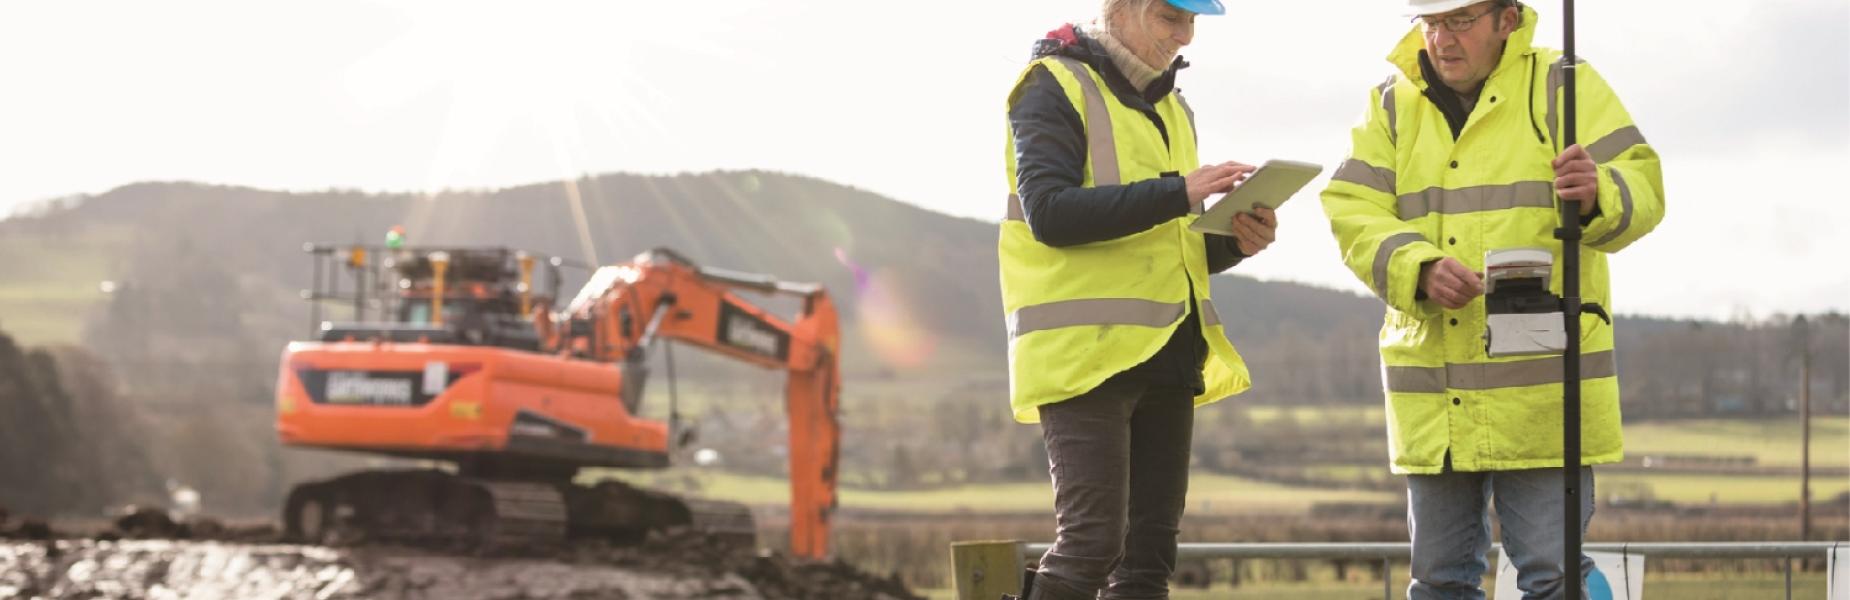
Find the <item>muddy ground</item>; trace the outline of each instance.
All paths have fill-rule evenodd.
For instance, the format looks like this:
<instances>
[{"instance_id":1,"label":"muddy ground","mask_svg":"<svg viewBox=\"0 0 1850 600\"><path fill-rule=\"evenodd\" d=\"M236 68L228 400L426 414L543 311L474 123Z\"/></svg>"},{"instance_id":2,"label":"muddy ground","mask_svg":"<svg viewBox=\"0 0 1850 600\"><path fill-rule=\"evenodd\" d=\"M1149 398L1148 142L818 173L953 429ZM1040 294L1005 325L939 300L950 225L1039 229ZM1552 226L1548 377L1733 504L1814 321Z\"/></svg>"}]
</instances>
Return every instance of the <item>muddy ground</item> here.
<instances>
[{"instance_id":1,"label":"muddy ground","mask_svg":"<svg viewBox=\"0 0 1850 600\"><path fill-rule=\"evenodd\" d=\"M0 598L99 599L400 599L611 599L820 600L834 599L905 600L919 599L894 578L873 576L842 563L805 563L774 554L743 550L694 533L656 537L639 547L618 547L589 543L482 553L376 545L329 547L278 544L267 528L196 527L154 531L115 528L80 538L14 525L0 530Z\"/></svg>"}]
</instances>

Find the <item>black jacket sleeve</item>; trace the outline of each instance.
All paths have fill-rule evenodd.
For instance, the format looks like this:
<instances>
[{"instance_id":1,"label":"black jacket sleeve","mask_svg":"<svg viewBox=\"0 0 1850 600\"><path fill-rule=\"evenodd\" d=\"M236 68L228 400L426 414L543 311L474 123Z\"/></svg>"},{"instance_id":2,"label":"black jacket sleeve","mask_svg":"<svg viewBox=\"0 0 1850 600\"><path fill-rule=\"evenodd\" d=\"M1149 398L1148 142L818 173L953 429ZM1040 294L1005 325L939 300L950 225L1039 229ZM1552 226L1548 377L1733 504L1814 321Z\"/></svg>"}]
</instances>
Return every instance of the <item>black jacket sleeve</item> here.
<instances>
[{"instance_id":1,"label":"black jacket sleeve","mask_svg":"<svg viewBox=\"0 0 1850 600\"><path fill-rule=\"evenodd\" d=\"M1241 262L1246 256L1238 247L1237 241L1234 237L1211 234L1204 234L1208 270L1210 274L1223 272Z\"/></svg>"},{"instance_id":2,"label":"black jacket sleeve","mask_svg":"<svg viewBox=\"0 0 1850 600\"><path fill-rule=\"evenodd\" d=\"M1026 222L1037 241L1051 246L1062 247L1109 240L1140 232L1188 213L1189 208L1185 182L1181 176L1163 177L1122 185L1082 188L1088 147L1082 119L1053 75L1038 66L1011 95L1009 117L1016 154L1018 187Z\"/></svg>"}]
</instances>

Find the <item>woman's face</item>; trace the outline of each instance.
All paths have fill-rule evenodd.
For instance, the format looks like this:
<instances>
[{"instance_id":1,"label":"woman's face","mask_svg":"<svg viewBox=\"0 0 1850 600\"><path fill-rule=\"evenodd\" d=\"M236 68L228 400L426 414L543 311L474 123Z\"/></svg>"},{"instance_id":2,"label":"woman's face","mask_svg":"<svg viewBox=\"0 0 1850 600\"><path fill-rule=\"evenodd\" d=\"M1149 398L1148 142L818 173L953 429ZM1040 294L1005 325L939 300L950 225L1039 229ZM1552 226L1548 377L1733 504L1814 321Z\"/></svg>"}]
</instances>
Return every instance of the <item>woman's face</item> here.
<instances>
[{"instance_id":1,"label":"woman's face","mask_svg":"<svg viewBox=\"0 0 1850 600\"><path fill-rule=\"evenodd\" d=\"M1195 14L1175 7L1162 0L1147 0L1140 10L1134 3L1118 14L1112 16L1112 29L1122 43L1147 65L1159 70L1167 69L1182 48L1190 43L1193 38Z\"/></svg>"}]
</instances>

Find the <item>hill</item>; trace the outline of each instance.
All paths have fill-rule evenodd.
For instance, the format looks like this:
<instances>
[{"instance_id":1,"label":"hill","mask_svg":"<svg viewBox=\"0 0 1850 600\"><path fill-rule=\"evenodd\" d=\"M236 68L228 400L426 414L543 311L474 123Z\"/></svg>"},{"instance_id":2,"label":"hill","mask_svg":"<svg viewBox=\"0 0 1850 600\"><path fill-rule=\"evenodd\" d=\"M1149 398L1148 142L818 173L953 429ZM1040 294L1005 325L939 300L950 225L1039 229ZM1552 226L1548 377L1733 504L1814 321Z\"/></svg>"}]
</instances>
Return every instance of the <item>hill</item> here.
<instances>
[{"instance_id":1,"label":"hill","mask_svg":"<svg viewBox=\"0 0 1850 600\"><path fill-rule=\"evenodd\" d=\"M612 174L493 190L463 190L425 196L347 191L285 192L181 182L138 183L94 196L64 199L0 222L0 327L30 346L78 346L105 362L114 391L152 417L155 436L215 441L163 454L168 476L218 483L218 495L265 512L286 481L346 464L278 451L269 433L269 405L279 349L308 331L309 308L297 295L311 279L303 242L374 243L393 225L405 225L413 244L509 246L591 263L614 263L652 247L671 247L701 264L826 284L844 313L844 480L881 486L1044 477L1038 436L1006 418L1005 338L996 273L995 224L939 214L857 189L811 178L763 172L718 172L667 176ZM1222 275L1210 283L1231 337L1251 364L1257 385L1241 405L1380 405L1380 374L1374 346L1383 306L1373 298L1311 286ZM1791 413L1796 371L1787 320L1728 323L1623 317L1619 329L1627 418ZM733 468L775 473L782 412L777 375L686 353L681 360L683 407L699 417L703 437L726 452ZM1819 410L1842 413L1850 390L1849 322L1840 315L1818 319L1814 384ZM1384 454L1379 424L1365 423L1342 435L1354 442L1345 460L1377 464ZM1251 427L1245 416L1217 410L1202 427ZM249 456L248 465L228 471L209 459L226 455ZM662 410L664 386L656 385L645 399L645 410ZM563 289L570 294L586 274L575 270Z\"/></svg>"}]
</instances>

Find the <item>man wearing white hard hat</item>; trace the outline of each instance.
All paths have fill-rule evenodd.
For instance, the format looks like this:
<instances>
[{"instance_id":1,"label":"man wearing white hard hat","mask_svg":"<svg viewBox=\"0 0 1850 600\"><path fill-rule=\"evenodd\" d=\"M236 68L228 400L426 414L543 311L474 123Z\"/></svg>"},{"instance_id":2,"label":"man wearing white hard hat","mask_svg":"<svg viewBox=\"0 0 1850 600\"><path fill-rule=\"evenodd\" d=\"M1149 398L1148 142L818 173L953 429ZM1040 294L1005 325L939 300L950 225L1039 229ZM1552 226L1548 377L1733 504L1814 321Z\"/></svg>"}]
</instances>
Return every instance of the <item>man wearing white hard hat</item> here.
<instances>
[{"instance_id":1,"label":"man wearing white hard hat","mask_svg":"<svg viewBox=\"0 0 1850 600\"><path fill-rule=\"evenodd\" d=\"M1489 508L1494 501L1506 557L1518 570L1518 586L1528 600L1563 596L1563 360L1561 350L1543 344L1520 353L1497 347L1492 319L1535 309L1504 302L1508 287L1486 298L1486 262L1515 250L1560 261L1558 201L1575 203L1584 246L1580 253L1580 293L1586 302L1612 307L1605 255L1622 250L1655 228L1665 214L1660 162L1608 84L1587 64L1564 70L1561 52L1532 45L1538 14L1514 0L1411 0L1407 7L1416 24L1388 56L1394 75L1370 91L1366 116L1352 131L1352 151L1321 196L1345 263L1387 306L1380 342L1388 420L1391 470L1408 476L1412 599L1484 598L1481 582L1490 545ZM1612 325L1601 311L1589 311L1580 319L1582 436L1579 495L1582 532L1592 514L1593 466L1622 460L1622 440ZM1578 121L1574 137L1587 145L1562 145L1563 72L1576 73ZM1542 305L1563 292L1559 269L1531 280Z\"/></svg>"}]
</instances>

